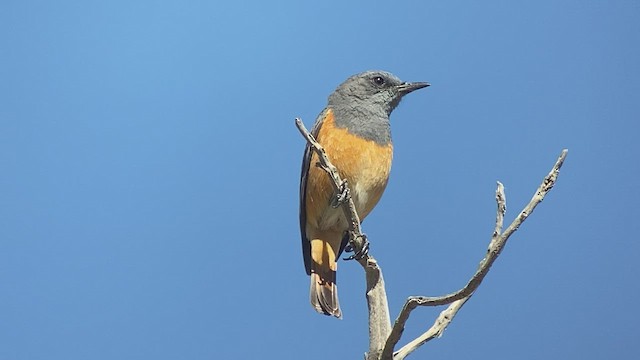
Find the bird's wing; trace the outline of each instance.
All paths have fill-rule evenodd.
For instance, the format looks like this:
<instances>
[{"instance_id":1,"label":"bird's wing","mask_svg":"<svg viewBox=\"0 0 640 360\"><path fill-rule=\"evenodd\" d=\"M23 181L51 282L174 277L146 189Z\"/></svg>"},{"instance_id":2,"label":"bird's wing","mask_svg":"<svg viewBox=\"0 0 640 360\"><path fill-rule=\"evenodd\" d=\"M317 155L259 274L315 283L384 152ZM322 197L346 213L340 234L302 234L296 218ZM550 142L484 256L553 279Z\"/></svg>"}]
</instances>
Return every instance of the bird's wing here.
<instances>
[{"instance_id":1,"label":"bird's wing","mask_svg":"<svg viewBox=\"0 0 640 360\"><path fill-rule=\"evenodd\" d=\"M310 239L307 238L306 233L306 197L307 179L309 172L311 159L313 154L311 147L307 141L304 153L301 170L300 191L300 205L299 212L302 247L304 263L307 274L311 275L311 252ZM330 110L326 107L318 116L312 129L311 133L316 139L323 122Z\"/></svg>"}]
</instances>

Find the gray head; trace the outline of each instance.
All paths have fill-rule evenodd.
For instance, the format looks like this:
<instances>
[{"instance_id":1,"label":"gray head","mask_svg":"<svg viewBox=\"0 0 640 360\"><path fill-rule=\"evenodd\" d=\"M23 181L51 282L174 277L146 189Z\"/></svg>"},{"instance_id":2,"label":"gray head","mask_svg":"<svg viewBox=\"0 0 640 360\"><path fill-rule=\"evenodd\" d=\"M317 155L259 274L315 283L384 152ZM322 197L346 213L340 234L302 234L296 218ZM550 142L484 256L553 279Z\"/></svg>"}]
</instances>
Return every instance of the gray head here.
<instances>
[{"instance_id":1,"label":"gray head","mask_svg":"<svg viewBox=\"0 0 640 360\"><path fill-rule=\"evenodd\" d=\"M426 82L418 82L410 83L404 82L391 73L383 71L368 71L350 77L344 82L329 96L328 105L334 110L336 117L336 125L346 128L353 133L382 144L390 143L390 133L389 116L399 103L403 96L413 91L429 86Z\"/></svg>"}]
</instances>

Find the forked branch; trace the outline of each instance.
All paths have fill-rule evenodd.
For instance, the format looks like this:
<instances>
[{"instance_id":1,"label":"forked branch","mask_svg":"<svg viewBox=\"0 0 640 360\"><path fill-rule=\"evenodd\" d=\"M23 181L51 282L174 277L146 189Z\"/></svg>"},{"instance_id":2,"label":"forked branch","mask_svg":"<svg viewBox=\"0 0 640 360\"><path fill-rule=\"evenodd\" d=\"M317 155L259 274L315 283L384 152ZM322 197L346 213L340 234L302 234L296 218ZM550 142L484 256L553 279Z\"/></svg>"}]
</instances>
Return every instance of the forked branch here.
<instances>
[{"instance_id":1,"label":"forked branch","mask_svg":"<svg viewBox=\"0 0 640 360\"><path fill-rule=\"evenodd\" d=\"M382 272L374 258L369 253L357 259L365 270L367 283L367 300L369 308L369 324L370 344L366 359L398 360L402 359L425 343L436 337L440 337L457 313L477 289L500 254L509 238L521 225L554 186L568 151L564 149L550 172L545 178L530 201L511 224L502 233L506 204L506 198L503 184L497 183L496 197L497 209L495 226L486 255L481 261L476 272L462 289L447 295L435 297L414 296L408 298L392 328L391 327L386 293ZM350 219L349 224L350 241L355 252L361 252L364 242L364 236L361 229L360 221L347 184L340 176L335 166L331 163L322 147L307 130L300 119L296 119L296 126L307 141L312 150L318 155L318 165L330 175L335 194L345 194L341 202L346 218ZM436 306L450 304L438 317L432 326L424 333L404 346L395 353L394 350L401 337L412 310L419 306Z\"/></svg>"},{"instance_id":2,"label":"forked branch","mask_svg":"<svg viewBox=\"0 0 640 360\"><path fill-rule=\"evenodd\" d=\"M381 359L392 359L397 360L402 359L428 341L441 335L456 314L479 286L502 251L509 238L521 225L554 186L567 154L568 150L564 149L549 173L543 180L531 200L503 233L502 232L504 217L506 210L506 197L503 184L497 181L496 200L497 206L496 223L486 255L481 261L476 272L465 286L454 293L438 297L409 297L395 322L391 333L384 348ZM434 306L451 304L446 310L442 312L432 327L420 336L409 343L392 355L393 350L400 338L412 310L419 306Z\"/></svg>"}]
</instances>

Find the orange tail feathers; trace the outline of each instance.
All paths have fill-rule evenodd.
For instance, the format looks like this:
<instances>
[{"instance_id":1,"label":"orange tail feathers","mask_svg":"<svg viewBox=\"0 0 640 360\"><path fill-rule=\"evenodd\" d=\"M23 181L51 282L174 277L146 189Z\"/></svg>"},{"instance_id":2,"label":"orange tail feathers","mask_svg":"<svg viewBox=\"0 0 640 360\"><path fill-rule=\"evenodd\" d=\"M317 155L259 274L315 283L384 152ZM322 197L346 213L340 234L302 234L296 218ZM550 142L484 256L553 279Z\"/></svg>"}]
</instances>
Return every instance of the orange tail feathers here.
<instances>
[{"instance_id":1,"label":"orange tail feathers","mask_svg":"<svg viewBox=\"0 0 640 360\"><path fill-rule=\"evenodd\" d=\"M311 258L312 256L311 269L310 300L313 307L320 313L337 317L342 319L342 315L338 299L338 292L336 282L336 272L337 268L336 255L336 251L340 245L339 239L336 244L318 239L311 240ZM340 233L337 238L340 239Z\"/></svg>"}]
</instances>

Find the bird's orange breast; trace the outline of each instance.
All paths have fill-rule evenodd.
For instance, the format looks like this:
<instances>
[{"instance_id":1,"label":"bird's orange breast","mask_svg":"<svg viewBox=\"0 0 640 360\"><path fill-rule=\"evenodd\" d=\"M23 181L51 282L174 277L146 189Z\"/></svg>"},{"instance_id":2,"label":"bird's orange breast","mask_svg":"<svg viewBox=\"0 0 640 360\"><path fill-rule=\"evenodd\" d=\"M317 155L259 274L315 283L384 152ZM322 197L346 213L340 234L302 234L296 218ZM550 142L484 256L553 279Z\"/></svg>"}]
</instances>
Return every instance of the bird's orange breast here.
<instances>
[{"instance_id":1,"label":"bird's orange breast","mask_svg":"<svg viewBox=\"0 0 640 360\"><path fill-rule=\"evenodd\" d=\"M353 199L360 218L364 219L378 202L387 184L391 168L393 149L391 143L384 145L353 135L347 129L336 127L333 111L329 108L316 137L318 141L324 148L330 160L337 168L341 176L347 180L352 193ZM307 179L306 208L308 224L318 229L325 229L346 230L348 226L340 209L331 208L331 202L334 192L327 174L320 168L315 165L318 161L317 154L313 153L310 163L309 173Z\"/></svg>"}]
</instances>

